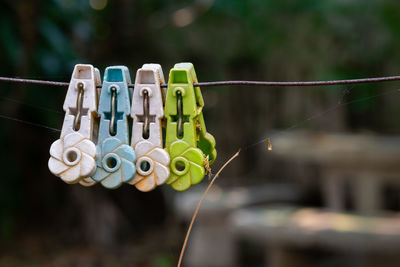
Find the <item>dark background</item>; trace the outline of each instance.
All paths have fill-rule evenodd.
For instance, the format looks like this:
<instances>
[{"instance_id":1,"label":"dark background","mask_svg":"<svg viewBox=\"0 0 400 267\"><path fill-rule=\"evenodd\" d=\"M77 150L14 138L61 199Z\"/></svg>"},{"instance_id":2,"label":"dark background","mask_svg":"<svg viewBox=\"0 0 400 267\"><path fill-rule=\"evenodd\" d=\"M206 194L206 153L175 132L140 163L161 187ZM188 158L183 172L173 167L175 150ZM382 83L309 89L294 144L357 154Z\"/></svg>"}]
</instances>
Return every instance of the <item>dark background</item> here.
<instances>
[{"instance_id":1,"label":"dark background","mask_svg":"<svg viewBox=\"0 0 400 267\"><path fill-rule=\"evenodd\" d=\"M134 80L135 71L145 63L160 63L166 76L176 62L193 62L200 81L229 80L257 80L280 81L341 79L398 75L400 67L400 2L395 0L376 1L288 0L249 1L231 0L161 1L95 0L12 1L2 0L0 4L0 76L69 81L74 64L89 63L100 69L102 75L108 65L127 65ZM99 186L84 188L79 185L68 185L50 174L47 167L49 146L60 136L58 132L24 123L1 118L0 146L1 150L0 201L0 266L175 266L186 226L176 218L172 204L173 190L166 186L149 193L142 193L127 185L112 191ZM230 86L202 88L205 104L204 113L207 129L216 137L218 157L213 166L215 172L237 149L266 138L269 131L306 129L311 131L397 135L400 131L400 110L397 81L375 84L322 87L262 87ZM66 88L0 82L0 115L61 129L64 113L62 109ZM247 150L225 170L218 182L221 187L244 186L281 182L296 183L296 176L287 165L269 162L264 143ZM299 205L321 206L321 195L310 193L300 199ZM339 104L362 99L336 108Z\"/></svg>"}]
</instances>

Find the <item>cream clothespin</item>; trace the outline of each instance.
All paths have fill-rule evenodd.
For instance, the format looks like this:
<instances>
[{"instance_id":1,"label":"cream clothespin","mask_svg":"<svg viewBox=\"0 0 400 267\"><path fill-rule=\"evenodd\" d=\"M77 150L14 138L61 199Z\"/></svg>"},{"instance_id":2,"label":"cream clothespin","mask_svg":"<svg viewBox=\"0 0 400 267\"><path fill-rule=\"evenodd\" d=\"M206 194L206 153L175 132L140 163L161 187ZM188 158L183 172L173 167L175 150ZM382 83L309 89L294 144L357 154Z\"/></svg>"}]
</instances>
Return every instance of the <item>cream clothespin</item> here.
<instances>
[{"instance_id":1,"label":"cream clothespin","mask_svg":"<svg viewBox=\"0 0 400 267\"><path fill-rule=\"evenodd\" d=\"M93 141L94 133L97 123L95 119L97 116L98 96L96 86L100 84L100 75L99 70L91 65L81 64L77 64L74 69L64 103L63 108L66 113L64 120L60 138L51 145L50 152L51 156L48 163L49 169L54 175L58 176L64 181L71 184L79 182L85 186L89 186L95 183L90 177L96 169L96 146Z\"/></svg>"},{"instance_id":2,"label":"cream clothespin","mask_svg":"<svg viewBox=\"0 0 400 267\"><path fill-rule=\"evenodd\" d=\"M160 85L164 82L164 76L160 64L145 64L137 71L134 92L132 100L131 116L133 120L131 145L134 149L137 157L136 168L136 173L135 178L128 183L134 185L138 190L145 192L150 191L156 188L156 186L164 184L169 176L169 154L163 149L162 130L162 121L164 114L163 106L164 100L164 95Z\"/></svg>"}]
</instances>

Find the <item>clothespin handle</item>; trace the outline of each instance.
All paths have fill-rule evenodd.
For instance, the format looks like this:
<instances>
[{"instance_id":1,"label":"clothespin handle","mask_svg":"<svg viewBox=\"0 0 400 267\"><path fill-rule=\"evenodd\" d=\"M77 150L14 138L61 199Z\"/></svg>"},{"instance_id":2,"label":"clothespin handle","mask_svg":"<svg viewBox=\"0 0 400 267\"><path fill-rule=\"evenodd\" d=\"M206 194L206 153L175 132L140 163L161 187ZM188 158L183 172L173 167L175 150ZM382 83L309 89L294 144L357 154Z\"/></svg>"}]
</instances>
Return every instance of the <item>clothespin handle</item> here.
<instances>
[{"instance_id":1,"label":"clothespin handle","mask_svg":"<svg viewBox=\"0 0 400 267\"><path fill-rule=\"evenodd\" d=\"M137 157L136 168L137 172L134 178L129 183L141 191L148 192L165 183L169 176L169 164L170 160L169 155L163 148L162 129L162 121L164 113L163 105L164 101L164 96L161 84L165 82L161 66L158 64L144 64L137 72L135 83L135 88L132 100L132 108L131 115L133 119L132 134L132 140L131 145L135 150Z\"/></svg>"},{"instance_id":2,"label":"clothespin handle","mask_svg":"<svg viewBox=\"0 0 400 267\"><path fill-rule=\"evenodd\" d=\"M66 114L64 120L60 137L63 137L70 133L78 132L87 138L91 139L93 134L94 125L96 122L93 118L97 116L98 96L96 86L101 83L100 80L100 74L99 70L91 65L85 64L77 64L74 68L64 103L63 108Z\"/></svg>"},{"instance_id":3,"label":"clothespin handle","mask_svg":"<svg viewBox=\"0 0 400 267\"><path fill-rule=\"evenodd\" d=\"M54 175L58 176L64 181L68 183L75 183L83 181L87 185L95 183L90 179L90 175L96 170L96 146L92 140L94 132L97 116L97 110L98 96L96 87L100 82L100 78L99 71L91 65L79 64L75 66L68 89L63 107L66 113L64 120L60 138L51 145L50 150L50 158L48 164L50 170Z\"/></svg>"},{"instance_id":4,"label":"clothespin handle","mask_svg":"<svg viewBox=\"0 0 400 267\"><path fill-rule=\"evenodd\" d=\"M98 139L100 143L107 138L114 137L120 140L124 143L129 143L128 135L129 137L128 122L127 118L130 113L130 101L132 94L132 90L128 86L131 82L131 80L128 68L124 66L113 66L106 68L100 96L99 109L98 113L100 114L100 126Z\"/></svg>"},{"instance_id":5,"label":"clothespin handle","mask_svg":"<svg viewBox=\"0 0 400 267\"><path fill-rule=\"evenodd\" d=\"M188 189L191 185L199 183L203 178L205 173L204 162L205 156L202 150L198 149L199 132L198 125L198 120L201 114L204 103L201 94L200 89L195 89L193 83L198 81L191 63L181 63L176 65L171 69L169 78L165 109L165 116L167 120L166 133L166 150L169 152L171 159L170 167L171 173L167 183L171 185L175 190L182 191Z\"/></svg>"},{"instance_id":6,"label":"clothespin handle","mask_svg":"<svg viewBox=\"0 0 400 267\"><path fill-rule=\"evenodd\" d=\"M100 123L97 150L98 154L96 162L97 166L96 172L91 176L94 180L101 183L104 187L112 189L119 187L122 183L131 181L136 171L135 164L136 156L133 149L129 144L129 126L128 117L131 109L130 100L132 95L132 91L128 86L131 81L128 68L124 66L114 66L106 68L100 96L99 109Z\"/></svg>"},{"instance_id":7,"label":"clothespin handle","mask_svg":"<svg viewBox=\"0 0 400 267\"><path fill-rule=\"evenodd\" d=\"M198 82L196 74L192 63L177 63L170 72L166 102L165 115L167 119L166 140L166 147L169 147L174 141L183 140L191 146L199 147L206 156L212 165L217 155L215 148L215 140L213 136L207 132L202 111L204 105L204 101L201 92L200 87L194 87L193 84Z\"/></svg>"},{"instance_id":8,"label":"clothespin handle","mask_svg":"<svg viewBox=\"0 0 400 267\"><path fill-rule=\"evenodd\" d=\"M195 147L197 138L195 120L199 113L199 109L197 103L199 99L202 104L202 98L196 98L195 92L193 86L193 82L196 78L192 76L193 72L193 65L190 63L181 63L179 64L175 64L174 68L170 72L166 99L165 112L165 116L167 120L166 135L166 147L168 147L174 142L178 140L183 140L191 146Z\"/></svg>"},{"instance_id":9,"label":"clothespin handle","mask_svg":"<svg viewBox=\"0 0 400 267\"><path fill-rule=\"evenodd\" d=\"M164 115L164 98L163 91L161 87L161 84L165 83L164 76L160 64L145 64L137 71L135 83L135 89L133 93L132 102L131 116L133 120L132 135L131 144L133 148L138 142L146 140L156 146L162 147L162 128L161 121Z\"/></svg>"}]
</instances>

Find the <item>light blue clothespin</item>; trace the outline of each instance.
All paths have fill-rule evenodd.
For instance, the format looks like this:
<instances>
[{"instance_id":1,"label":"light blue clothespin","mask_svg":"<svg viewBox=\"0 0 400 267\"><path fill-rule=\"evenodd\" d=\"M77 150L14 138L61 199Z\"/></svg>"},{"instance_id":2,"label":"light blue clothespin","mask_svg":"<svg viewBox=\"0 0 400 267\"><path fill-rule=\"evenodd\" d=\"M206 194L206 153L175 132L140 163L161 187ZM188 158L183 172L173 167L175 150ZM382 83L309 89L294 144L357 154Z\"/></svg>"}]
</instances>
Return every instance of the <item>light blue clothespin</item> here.
<instances>
[{"instance_id":1,"label":"light blue clothespin","mask_svg":"<svg viewBox=\"0 0 400 267\"><path fill-rule=\"evenodd\" d=\"M92 175L92 179L101 183L104 187L112 189L121 186L123 182L128 182L133 179L136 171L135 166L136 155L133 149L129 144L129 137L128 116L130 115L131 107L130 101L132 94L132 90L127 87L131 81L128 68L124 66L113 66L106 68L100 96L99 108L98 112L101 116L100 121L97 149L98 151L96 172Z\"/></svg>"}]
</instances>

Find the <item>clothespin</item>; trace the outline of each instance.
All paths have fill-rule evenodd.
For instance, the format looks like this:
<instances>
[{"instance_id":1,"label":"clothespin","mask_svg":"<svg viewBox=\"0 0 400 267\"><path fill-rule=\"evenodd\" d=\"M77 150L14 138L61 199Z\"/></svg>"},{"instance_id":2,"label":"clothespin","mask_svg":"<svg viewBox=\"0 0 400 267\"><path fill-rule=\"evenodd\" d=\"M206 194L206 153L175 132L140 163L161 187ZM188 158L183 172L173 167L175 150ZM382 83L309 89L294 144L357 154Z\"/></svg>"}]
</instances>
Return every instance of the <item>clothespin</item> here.
<instances>
[{"instance_id":1,"label":"clothespin","mask_svg":"<svg viewBox=\"0 0 400 267\"><path fill-rule=\"evenodd\" d=\"M135 87L132 99L131 117L133 118L132 135L131 145L134 149L137 157L136 168L136 176L128 183L136 186L139 191L148 192L165 183L169 176L169 154L163 149L162 130L162 121L164 114L163 106L164 100L164 95L160 85L165 82L161 66L158 64L144 64L137 72L135 82Z\"/></svg>"},{"instance_id":2,"label":"clothespin","mask_svg":"<svg viewBox=\"0 0 400 267\"><path fill-rule=\"evenodd\" d=\"M209 164L213 163L216 157L215 140L211 134L207 133L203 117L202 110L204 103L199 86L194 88L193 83L197 83L197 78L192 63L180 63L175 65L170 72L165 108L165 117L167 118L166 133L166 149L169 153L171 158L170 169L171 173L167 183L171 185L175 190L182 191L187 189L193 184L197 184L203 179L205 172L205 159L208 157Z\"/></svg>"},{"instance_id":3,"label":"clothespin","mask_svg":"<svg viewBox=\"0 0 400 267\"><path fill-rule=\"evenodd\" d=\"M96 120L97 116L98 96L96 86L101 83L99 70L91 65L79 64L75 65L64 103L63 108L66 113L64 119L60 139L56 140L51 146L50 151L51 156L48 163L49 169L54 175L58 176L64 181L71 184L79 182L87 187L96 183L90 177L96 169L96 146L93 139L96 139L95 129L97 124Z\"/></svg>"},{"instance_id":4,"label":"clothespin","mask_svg":"<svg viewBox=\"0 0 400 267\"><path fill-rule=\"evenodd\" d=\"M129 144L129 136L128 117L130 113L130 102L132 90L127 87L131 81L128 68L124 66L113 66L106 68L101 92L99 105L100 123L97 149L98 151L96 172L91 176L95 181L100 182L105 188L117 188L124 182L128 182L133 178L136 171L134 162L136 158L134 150Z\"/></svg>"}]
</instances>

